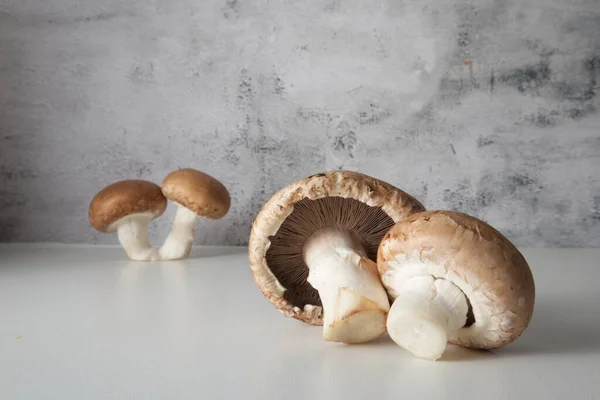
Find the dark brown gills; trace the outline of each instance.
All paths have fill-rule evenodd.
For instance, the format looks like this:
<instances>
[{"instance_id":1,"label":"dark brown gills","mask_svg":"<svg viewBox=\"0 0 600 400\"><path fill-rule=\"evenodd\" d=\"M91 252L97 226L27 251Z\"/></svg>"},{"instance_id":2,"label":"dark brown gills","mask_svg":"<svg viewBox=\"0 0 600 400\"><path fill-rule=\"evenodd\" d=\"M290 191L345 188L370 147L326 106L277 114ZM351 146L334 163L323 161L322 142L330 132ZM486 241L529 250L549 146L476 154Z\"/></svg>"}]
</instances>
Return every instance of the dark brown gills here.
<instances>
[{"instance_id":1,"label":"dark brown gills","mask_svg":"<svg viewBox=\"0 0 600 400\"><path fill-rule=\"evenodd\" d=\"M394 225L394 221L379 207L372 207L358 200L339 197L328 197L316 200L304 199L295 204L293 212L287 217L275 235L270 237L271 244L266 254L266 261L269 267L282 286L287 289L284 294L284 298L293 305L301 308L308 304L321 306L321 302L318 292L306 281L309 271L303 259L303 248L307 239L318 230L328 227L340 227L352 231L360 237L368 258L375 261L379 244L386 232Z\"/></svg>"}]
</instances>

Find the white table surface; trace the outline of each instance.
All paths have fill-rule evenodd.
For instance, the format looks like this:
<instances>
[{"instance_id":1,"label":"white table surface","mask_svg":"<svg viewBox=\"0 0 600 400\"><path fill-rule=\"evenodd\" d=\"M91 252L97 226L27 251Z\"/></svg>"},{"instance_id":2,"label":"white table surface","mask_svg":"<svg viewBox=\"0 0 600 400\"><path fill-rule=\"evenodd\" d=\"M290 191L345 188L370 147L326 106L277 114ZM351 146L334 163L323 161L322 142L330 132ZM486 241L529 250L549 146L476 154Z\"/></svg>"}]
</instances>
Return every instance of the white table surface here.
<instances>
[{"instance_id":1,"label":"white table surface","mask_svg":"<svg viewBox=\"0 0 600 400\"><path fill-rule=\"evenodd\" d=\"M522 250L532 267L537 287L536 307L531 325L522 337L507 347L491 352L478 352L450 346L442 360L433 362L417 359L400 349L386 336L371 343L350 346L323 342L320 329L284 317L262 296L251 278L245 248L196 247L190 260L171 262L142 263L128 261L120 248L53 245L0 245L0 399L374 399L403 398L486 399L531 398L547 399L600 398L600 249L554 249Z\"/></svg>"}]
</instances>

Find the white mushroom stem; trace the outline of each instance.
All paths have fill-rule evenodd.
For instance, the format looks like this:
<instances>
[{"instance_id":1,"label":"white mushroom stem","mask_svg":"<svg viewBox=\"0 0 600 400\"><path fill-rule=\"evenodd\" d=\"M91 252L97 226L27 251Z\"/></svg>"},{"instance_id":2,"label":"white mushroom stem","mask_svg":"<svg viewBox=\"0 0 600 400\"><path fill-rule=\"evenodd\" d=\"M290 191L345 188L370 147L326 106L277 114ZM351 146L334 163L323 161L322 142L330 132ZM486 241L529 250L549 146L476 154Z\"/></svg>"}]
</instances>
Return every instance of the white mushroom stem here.
<instances>
[{"instance_id":1,"label":"white mushroom stem","mask_svg":"<svg viewBox=\"0 0 600 400\"><path fill-rule=\"evenodd\" d=\"M161 260L175 260L184 258L188 256L192 246L196 223L199 218L197 214L185 207L178 204L171 232L170 232L161 248L159 250Z\"/></svg>"},{"instance_id":2,"label":"white mushroom stem","mask_svg":"<svg viewBox=\"0 0 600 400\"><path fill-rule=\"evenodd\" d=\"M148 223L154 216L150 213L139 213L130 215L117 221L115 225L121 245L127 254L132 260L139 261L152 261L160 259L158 252L150 243L148 237Z\"/></svg>"},{"instance_id":3,"label":"white mushroom stem","mask_svg":"<svg viewBox=\"0 0 600 400\"><path fill-rule=\"evenodd\" d=\"M431 360L436 360L443 354L450 334L465 325L468 311L467 299L462 291L450 281L443 279L436 279L431 275L414 277L406 281L398 291L399 295L395 300L389 312L387 323L387 329L390 336L396 343L418 357Z\"/></svg>"},{"instance_id":4,"label":"white mushroom stem","mask_svg":"<svg viewBox=\"0 0 600 400\"><path fill-rule=\"evenodd\" d=\"M323 307L323 338L328 341L348 343L359 343L373 339L385 333L385 322L389 305L387 294L378 277L376 264L366 257L366 253L357 236L346 230L333 227L320 230L308 239L304 247L304 259L309 269L308 281L319 293Z\"/></svg>"}]
</instances>

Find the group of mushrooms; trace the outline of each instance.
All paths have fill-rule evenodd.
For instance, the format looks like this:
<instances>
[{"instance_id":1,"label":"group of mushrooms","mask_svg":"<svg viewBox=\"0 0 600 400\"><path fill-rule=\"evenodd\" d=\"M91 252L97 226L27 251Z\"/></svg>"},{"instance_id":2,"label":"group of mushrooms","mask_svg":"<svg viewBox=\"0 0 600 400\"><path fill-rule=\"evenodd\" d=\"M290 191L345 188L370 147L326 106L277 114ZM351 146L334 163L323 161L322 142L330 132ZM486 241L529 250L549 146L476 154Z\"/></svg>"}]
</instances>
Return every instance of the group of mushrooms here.
<instances>
[{"instance_id":1,"label":"group of mushrooms","mask_svg":"<svg viewBox=\"0 0 600 400\"><path fill-rule=\"evenodd\" d=\"M214 178L198 170L186 168L172 172L164 179L161 186L147 180L125 180L114 183L101 190L93 199L89 207L89 220L92 227L101 232L110 233L117 232L120 243L130 259L137 261L177 260L187 258L191 250L196 224L199 218L219 219L226 215L230 207L230 194L223 184ZM154 248L150 243L148 237L148 223L163 214L167 206L167 199L178 205L171 231L159 249Z\"/></svg>"},{"instance_id":2,"label":"group of mushrooms","mask_svg":"<svg viewBox=\"0 0 600 400\"><path fill-rule=\"evenodd\" d=\"M265 297L285 315L313 325L322 325L324 340L351 344L370 341L386 333L400 346L420 358L435 360L441 357L448 342L469 348L482 349L499 348L517 339L528 326L534 309L535 287L531 271L524 257L506 237L485 222L463 213L451 211L429 211L412 196L388 183L360 173L347 171L328 171L299 180L275 193L263 207L253 222L249 243L249 261L254 280ZM142 260L184 258L189 252L193 234L193 225L199 215L217 219L229 210L229 196L224 186L213 178L194 170L181 170L168 176L163 183L161 192L137 180L138 198L134 186L108 187L94 199L90 208L90 221L98 230L118 231L120 240L130 257ZM149 220L164 211L166 200L159 193L179 204L179 208L173 230L161 249L155 250L148 244L146 227ZM142 191L152 196L142 199Z\"/></svg>"}]
</instances>

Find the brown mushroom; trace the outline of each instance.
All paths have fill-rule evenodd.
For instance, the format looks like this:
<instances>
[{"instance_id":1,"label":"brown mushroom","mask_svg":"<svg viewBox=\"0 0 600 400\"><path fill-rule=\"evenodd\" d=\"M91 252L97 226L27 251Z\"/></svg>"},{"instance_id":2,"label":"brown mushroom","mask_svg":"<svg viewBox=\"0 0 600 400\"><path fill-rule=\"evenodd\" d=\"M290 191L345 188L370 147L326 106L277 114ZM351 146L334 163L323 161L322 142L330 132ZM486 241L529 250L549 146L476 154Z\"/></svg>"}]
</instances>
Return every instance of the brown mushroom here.
<instances>
[{"instance_id":1,"label":"brown mushroom","mask_svg":"<svg viewBox=\"0 0 600 400\"><path fill-rule=\"evenodd\" d=\"M166 198L172 201L177 205L177 209L171 232L167 237L159 252L162 260L172 260L186 258L191 250L197 220L201 217L212 219L218 219L226 215L230 207L230 195L224 185L216 179L195 169L185 168L171 173L162 181L162 192Z\"/></svg>"},{"instance_id":2,"label":"brown mushroom","mask_svg":"<svg viewBox=\"0 0 600 400\"><path fill-rule=\"evenodd\" d=\"M249 259L252 273L257 285L268 300L284 314L315 325L323 325L324 340L348 343L363 342L384 334L389 301L377 274L376 253L381 239L393 223L425 209L416 199L387 183L359 173L347 171L333 171L315 175L298 181L279 191L266 203L254 221L249 243Z\"/></svg>"},{"instance_id":3,"label":"brown mushroom","mask_svg":"<svg viewBox=\"0 0 600 400\"><path fill-rule=\"evenodd\" d=\"M92 227L99 231L108 233L117 232L120 243L127 254L131 259L139 261L157 260L159 256L157 251L150 244L148 238L148 225L149 221L161 215L166 207L167 201L161 192L161 188L154 183L142 180L125 180L111 184L99 192L93 199L89 207L89 220Z\"/></svg>"},{"instance_id":4,"label":"brown mushroom","mask_svg":"<svg viewBox=\"0 0 600 400\"><path fill-rule=\"evenodd\" d=\"M523 256L511 242L499 232L483 221L462 213L447 211L426 211L412 216L398 223L386 234L379 247L377 262L382 282L394 300L389 313L387 324L388 333L395 342L418 357L435 360L443 354L447 341L466 347L480 349L495 349L512 342L522 334L530 322L534 308L535 288L532 272Z\"/></svg>"}]
</instances>

